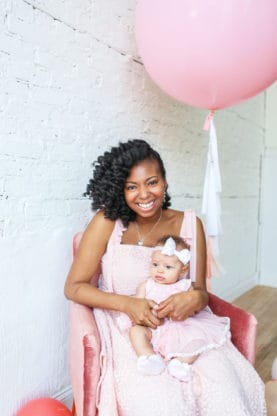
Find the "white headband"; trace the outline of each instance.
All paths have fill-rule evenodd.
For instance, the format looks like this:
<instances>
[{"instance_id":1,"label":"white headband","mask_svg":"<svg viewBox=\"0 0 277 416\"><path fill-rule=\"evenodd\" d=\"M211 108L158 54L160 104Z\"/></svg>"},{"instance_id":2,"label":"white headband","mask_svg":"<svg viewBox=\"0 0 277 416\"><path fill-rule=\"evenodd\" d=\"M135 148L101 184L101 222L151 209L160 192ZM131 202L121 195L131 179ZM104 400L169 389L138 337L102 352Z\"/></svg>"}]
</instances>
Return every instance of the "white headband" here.
<instances>
[{"instance_id":1,"label":"white headband","mask_svg":"<svg viewBox=\"0 0 277 416\"><path fill-rule=\"evenodd\" d=\"M161 253L170 256L174 255L185 265L188 263L191 257L191 253L188 249L184 249L180 251L176 251L176 244L173 238L169 237L166 241L165 244L162 248L159 246L155 248L161 250Z\"/></svg>"}]
</instances>

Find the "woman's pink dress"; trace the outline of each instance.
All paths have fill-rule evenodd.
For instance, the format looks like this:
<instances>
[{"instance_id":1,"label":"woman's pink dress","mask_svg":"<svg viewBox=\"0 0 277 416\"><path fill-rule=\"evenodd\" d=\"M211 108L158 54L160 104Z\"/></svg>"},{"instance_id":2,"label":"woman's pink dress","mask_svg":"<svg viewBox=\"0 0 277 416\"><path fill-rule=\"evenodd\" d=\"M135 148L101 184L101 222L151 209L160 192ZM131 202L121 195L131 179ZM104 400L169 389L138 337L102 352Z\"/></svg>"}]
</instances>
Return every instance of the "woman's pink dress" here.
<instances>
[{"instance_id":1,"label":"woman's pink dress","mask_svg":"<svg viewBox=\"0 0 277 416\"><path fill-rule=\"evenodd\" d=\"M212 313L211 309L208 306L192 317L190 317L183 321L172 321L166 318L163 325L152 331L152 337L151 342L155 351L159 353L166 359L170 359L174 357L189 357L200 354L214 348L220 348L226 341L230 339L230 321L228 317L219 317ZM150 278L146 282L146 298L154 300L156 303L160 303L171 295L183 291L188 291L191 286L191 279L184 278L173 284L165 285L156 282Z\"/></svg>"},{"instance_id":2,"label":"woman's pink dress","mask_svg":"<svg viewBox=\"0 0 277 416\"><path fill-rule=\"evenodd\" d=\"M129 339L128 332L122 331L118 326L118 312L94 309L95 316L101 339L101 376L98 387L98 416L105 416L248 416L265 416L264 386L254 369L229 341L219 348L209 350L201 354L193 365L193 376L191 382L185 383L175 379L165 371L160 376L146 376L138 373L136 366L137 358ZM124 228L120 220L117 220L106 251L102 260L102 275L99 282L100 289L110 292L128 295L135 295L137 286L144 281L148 273L152 248L121 244L121 239ZM191 246L192 257L190 274L192 281L195 274L195 258L194 254L195 240L195 214L191 211L186 210L180 234Z\"/></svg>"}]
</instances>

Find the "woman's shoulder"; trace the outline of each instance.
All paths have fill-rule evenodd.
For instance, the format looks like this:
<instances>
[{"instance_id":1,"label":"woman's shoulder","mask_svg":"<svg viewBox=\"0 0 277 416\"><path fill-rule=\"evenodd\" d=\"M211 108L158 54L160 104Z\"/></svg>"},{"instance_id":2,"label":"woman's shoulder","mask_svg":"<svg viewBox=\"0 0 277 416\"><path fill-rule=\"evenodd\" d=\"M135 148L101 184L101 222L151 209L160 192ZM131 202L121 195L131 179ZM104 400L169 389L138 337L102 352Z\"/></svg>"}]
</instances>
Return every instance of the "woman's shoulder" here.
<instances>
[{"instance_id":1,"label":"woman's shoulder","mask_svg":"<svg viewBox=\"0 0 277 416\"><path fill-rule=\"evenodd\" d=\"M96 225L100 225L106 227L113 227L115 223L115 220L112 220L106 217L103 210L98 210L95 214L90 221L89 225L91 224Z\"/></svg>"},{"instance_id":2,"label":"woman's shoulder","mask_svg":"<svg viewBox=\"0 0 277 416\"><path fill-rule=\"evenodd\" d=\"M184 211L181 211L170 208L169 208L163 211L163 217L167 220L174 220L178 219L183 218L184 214Z\"/></svg>"},{"instance_id":3,"label":"woman's shoulder","mask_svg":"<svg viewBox=\"0 0 277 416\"><path fill-rule=\"evenodd\" d=\"M202 223L201 219L197 216L194 210L190 208L186 209L183 211L181 211L169 208L170 209L165 210L165 218L168 219L180 219L190 218L198 223Z\"/></svg>"},{"instance_id":4,"label":"woman's shoulder","mask_svg":"<svg viewBox=\"0 0 277 416\"><path fill-rule=\"evenodd\" d=\"M170 217L181 217L185 215L186 214L194 214L195 216L195 211L193 209L189 208L182 210L178 210L170 208L169 208L165 210L164 209L164 213Z\"/></svg>"},{"instance_id":5,"label":"woman's shoulder","mask_svg":"<svg viewBox=\"0 0 277 416\"><path fill-rule=\"evenodd\" d=\"M196 215L194 210L192 209L186 209L183 211L173 209L169 208L170 209L165 210L163 215L165 220L174 222L178 221L177 222L181 223L185 221L197 221L195 222L201 221Z\"/></svg>"},{"instance_id":6,"label":"woman's shoulder","mask_svg":"<svg viewBox=\"0 0 277 416\"><path fill-rule=\"evenodd\" d=\"M91 234L95 237L108 241L109 238L115 226L116 221L106 218L103 211L99 209L90 221L87 227L86 226L85 234L87 235L91 235Z\"/></svg>"}]
</instances>

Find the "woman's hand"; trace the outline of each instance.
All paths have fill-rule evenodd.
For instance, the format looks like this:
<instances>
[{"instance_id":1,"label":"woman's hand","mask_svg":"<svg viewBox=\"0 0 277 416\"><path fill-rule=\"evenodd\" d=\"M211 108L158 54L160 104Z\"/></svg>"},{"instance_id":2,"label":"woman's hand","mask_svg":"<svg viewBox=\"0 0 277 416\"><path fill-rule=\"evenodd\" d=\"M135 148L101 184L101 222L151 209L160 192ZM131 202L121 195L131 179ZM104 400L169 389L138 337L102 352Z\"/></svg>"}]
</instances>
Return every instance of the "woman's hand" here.
<instances>
[{"instance_id":1,"label":"woman's hand","mask_svg":"<svg viewBox=\"0 0 277 416\"><path fill-rule=\"evenodd\" d=\"M188 317L193 316L197 312L204 308L208 302L208 295L206 291L197 289L195 290L186 292L182 292L172 295L158 305L160 306L156 309L158 318L164 318L166 317L178 321L184 320Z\"/></svg>"},{"instance_id":2,"label":"woman's hand","mask_svg":"<svg viewBox=\"0 0 277 416\"><path fill-rule=\"evenodd\" d=\"M152 300L137 298L127 297L123 310L129 317L133 323L139 325L143 325L155 329L163 322L157 316L156 310L158 305Z\"/></svg>"}]
</instances>

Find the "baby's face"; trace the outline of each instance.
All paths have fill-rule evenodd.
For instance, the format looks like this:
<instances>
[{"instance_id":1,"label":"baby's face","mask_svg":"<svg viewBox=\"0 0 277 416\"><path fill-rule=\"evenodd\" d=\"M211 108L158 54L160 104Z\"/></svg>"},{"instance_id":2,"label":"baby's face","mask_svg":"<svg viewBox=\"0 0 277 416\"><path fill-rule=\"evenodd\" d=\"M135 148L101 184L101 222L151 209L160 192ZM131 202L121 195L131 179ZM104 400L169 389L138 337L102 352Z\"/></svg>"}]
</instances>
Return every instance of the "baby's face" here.
<instances>
[{"instance_id":1,"label":"baby's face","mask_svg":"<svg viewBox=\"0 0 277 416\"><path fill-rule=\"evenodd\" d=\"M184 266L175 255L170 256L163 254L159 250L155 250L152 255L150 270L150 277L157 282L163 284L169 284L177 282L183 273L184 269Z\"/></svg>"}]
</instances>

